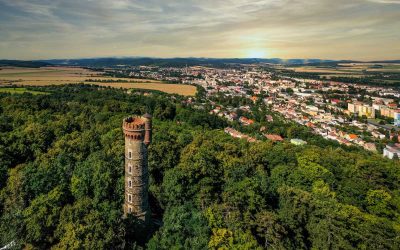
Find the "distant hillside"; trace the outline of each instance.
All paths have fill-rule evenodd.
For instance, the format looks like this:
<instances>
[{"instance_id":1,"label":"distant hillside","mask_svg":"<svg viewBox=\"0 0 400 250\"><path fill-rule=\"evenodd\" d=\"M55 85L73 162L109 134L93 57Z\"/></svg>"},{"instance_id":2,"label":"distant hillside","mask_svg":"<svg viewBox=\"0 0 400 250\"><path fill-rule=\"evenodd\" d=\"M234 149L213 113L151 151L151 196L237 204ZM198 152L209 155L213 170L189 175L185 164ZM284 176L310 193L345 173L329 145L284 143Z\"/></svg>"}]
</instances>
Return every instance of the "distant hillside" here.
<instances>
[{"instance_id":1,"label":"distant hillside","mask_svg":"<svg viewBox=\"0 0 400 250\"><path fill-rule=\"evenodd\" d=\"M386 61L371 61L371 63L400 63L400 60L388 60Z\"/></svg>"},{"instance_id":2,"label":"distant hillside","mask_svg":"<svg viewBox=\"0 0 400 250\"><path fill-rule=\"evenodd\" d=\"M44 60L43 62L60 65L90 66L93 67L102 67L122 65L135 66L143 65L166 66L171 66L180 67L198 65L204 65L215 66L229 64L250 64L259 63L282 64L301 64L312 63L335 62L331 60L309 59L288 59L288 60L277 58L266 59L250 58L148 58L150 57L136 58L131 57L129 58L102 58L80 59L66 59Z\"/></svg>"},{"instance_id":3,"label":"distant hillside","mask_svg":"<svg viewBox=\"0 0 400 250\"><path fill-rule=\"evenodd\" d=\"M282 64L290 66L296 66L305 65L312 66L329 65L334 66L340 63L359 63L359 61L345 60L334 60L312 59L290 59L270 58L266 59L254 58L162 58L140 57L124 57L122 58L111 57L107 58L93 58L71 59L56 59L32 61L6 60L0 60L0 66L31 67L41 67L51 65L81 66L86 67L101 67L124 66L137 66L144 65L149 66L180 67L200 65L217 67L229 64L254 64L258 63L275 64ZM374 61L371 63L400 63L400 60L392 60L390 61Z\"/></svg>"},{"instance_id":4,"label":"distant hillside","mask_svg":"<svg viewBox=\"0 0 400 250\"><path fill-rule=\"evenodd\" d=\"M34 61L30 61L12 60L0 60L0 66L4 66L19 67L24 67L37 68L52 65L48 62Z\"/></svg>"}]
</instances>

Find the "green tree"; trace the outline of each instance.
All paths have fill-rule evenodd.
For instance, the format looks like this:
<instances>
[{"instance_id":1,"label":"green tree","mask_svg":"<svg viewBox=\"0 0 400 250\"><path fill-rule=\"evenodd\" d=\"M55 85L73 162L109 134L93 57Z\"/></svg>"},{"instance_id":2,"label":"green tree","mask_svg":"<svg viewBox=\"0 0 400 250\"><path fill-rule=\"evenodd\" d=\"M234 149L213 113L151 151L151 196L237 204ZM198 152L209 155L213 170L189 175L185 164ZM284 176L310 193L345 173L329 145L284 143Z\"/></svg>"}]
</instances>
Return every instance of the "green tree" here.
<instances>
[{"instance_id":1,"label":"green tree","mask_svg":"<svg viewBox=\"0 0 400 250\"><path fill-rule=\"evenodd\" d=\"M50 246L54 241L53 233L59 221L60 212L64 202L65 196L61 187L57 187L51 191L47 194L39 196L31 202L30 206L23 211L24 220L26 227L25 238L26 242L27 242L40 247Z\"/></svg>"},{"instance_id":2,"label":"green tree","mask_svg":"<svg viewBox=\"0 0 400 250\"><path fill-rule=\"evenodd\" d=\"M200 211L195 208L193 204L186 203L185 205L168 208L166 212L165 212L163 220L163 225L160 229L150 241L148 244L148 249L204 249L207 247L210 231L207 225L207 221Z\"/></svg>"}]
</instances>

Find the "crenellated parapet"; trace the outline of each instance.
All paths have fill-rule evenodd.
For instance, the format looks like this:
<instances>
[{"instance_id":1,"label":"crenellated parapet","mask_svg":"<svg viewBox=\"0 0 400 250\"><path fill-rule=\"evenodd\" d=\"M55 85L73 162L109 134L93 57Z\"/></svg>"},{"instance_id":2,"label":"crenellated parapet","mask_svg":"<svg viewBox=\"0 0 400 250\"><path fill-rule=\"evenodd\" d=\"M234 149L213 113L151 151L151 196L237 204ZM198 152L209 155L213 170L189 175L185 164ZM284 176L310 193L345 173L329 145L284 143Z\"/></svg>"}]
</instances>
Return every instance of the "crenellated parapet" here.
<instances>
[{"instance_id":1,"label":"crenellated parapet","mask_svg":"<svg viewBox=\"0 0 400 250\"><path fill-rule=\"evenodd\" d=\"M151 142L151 129L152 131L151 116L147 114L141 117L137 116L128 117L123 119L123 129L125 137L127 137L133 140L143 140L146 145L149 145Z\"/></svg>"}]
</instances>

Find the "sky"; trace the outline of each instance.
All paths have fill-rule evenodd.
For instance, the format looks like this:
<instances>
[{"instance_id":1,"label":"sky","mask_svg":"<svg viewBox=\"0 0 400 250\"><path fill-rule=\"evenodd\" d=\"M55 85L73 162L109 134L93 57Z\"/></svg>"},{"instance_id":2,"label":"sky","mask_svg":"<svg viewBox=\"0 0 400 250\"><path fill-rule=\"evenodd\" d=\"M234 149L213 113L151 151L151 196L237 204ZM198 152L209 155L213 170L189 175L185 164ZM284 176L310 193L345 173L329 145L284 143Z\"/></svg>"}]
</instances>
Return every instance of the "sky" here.
<instances>
[{"instance_id":1,"label":"sky","mask_svg":"<svg viewBox=\"0 0 400 250\"><path fill-rule=\"evenodd\" d=\"M400 0L228 0L224 1L216 0L86 0L0 0L0 59L45 59L142 56L157 57L193 57L238 58L247 57L270 58L305 58L366 60L383 60L400 59Z\"/></svg>"}]
</instances>

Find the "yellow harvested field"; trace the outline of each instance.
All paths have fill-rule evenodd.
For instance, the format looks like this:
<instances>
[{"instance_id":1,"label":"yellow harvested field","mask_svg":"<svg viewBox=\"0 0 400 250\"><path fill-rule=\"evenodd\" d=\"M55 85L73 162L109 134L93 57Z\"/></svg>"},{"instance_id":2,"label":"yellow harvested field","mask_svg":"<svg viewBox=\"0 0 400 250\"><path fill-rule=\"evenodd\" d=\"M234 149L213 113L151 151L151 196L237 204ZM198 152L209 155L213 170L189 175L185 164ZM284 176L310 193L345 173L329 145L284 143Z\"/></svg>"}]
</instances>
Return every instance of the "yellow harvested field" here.
<instances>
[{"instance_id":1,"label":"yellow harvested field","mask_svg":"<svg viewBox=\"0 0 400 250\"><path fill-rule=\"evenodd\" d=\"M324 74L320 75L320 77L324 77L328 79L331 79L333 77L347 77L360 78L365 76L363 75L347 74Z\"/></svg>"},{"instance_id":2,"label":"yellow harvested field","mask_svg":"<svg viewBox=\"0 0 400 250\"><path fill-rule=\"evenodd\" d=\"M93 84L101 86L108 86L117 88L134 89L139 89L158 90L166 93L173 94L178 94L188 96L194 96L196 92L196 87L191 85L177 84L155 83L156 82L148 83L131 83L119 82L111 83L91 82L85 82L88 84Z\"/></svg>"},{"instance_id":3,"label":"yellow harvested field","mask_svg":"<svg viewBox=\"0 0 400 250\"><path fill-rule=\"evenodd\" d=\"M400 72L400 67L396 68L391 68L375 69L369 69L366 71L379 72Z\"/></svg>"},{"instance_id":4,"label":"yellow harvested field","mask_svg":"<svg viewBox=\"0 0 400 250\"><path fill-rule=\"evenodd\" d=\"M196 94L196 87L190 85L176 84L167 84L157 80L141 79L119 78L103 76L103 72L98 72L87 69L75 67L53 67L31 68L0 67L0 85L12 84L22 86L40 86L57 85L81 83L130 89L130 88L141 89L157 90L168 93L192 96ZM109 80L114 82L97 82L101 80Z\"/></svg>"}]
</instances>

